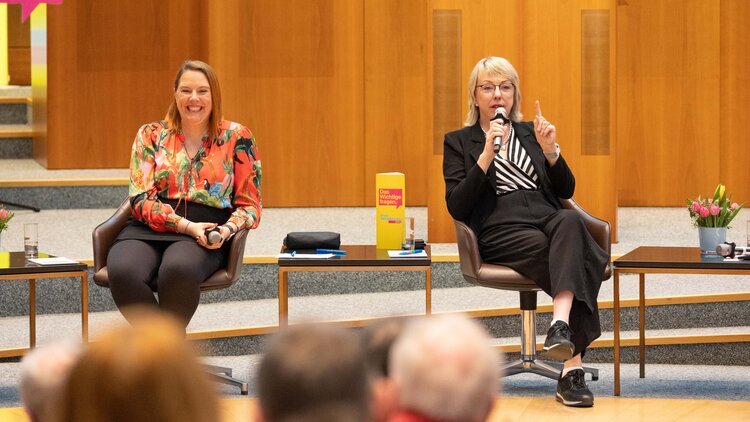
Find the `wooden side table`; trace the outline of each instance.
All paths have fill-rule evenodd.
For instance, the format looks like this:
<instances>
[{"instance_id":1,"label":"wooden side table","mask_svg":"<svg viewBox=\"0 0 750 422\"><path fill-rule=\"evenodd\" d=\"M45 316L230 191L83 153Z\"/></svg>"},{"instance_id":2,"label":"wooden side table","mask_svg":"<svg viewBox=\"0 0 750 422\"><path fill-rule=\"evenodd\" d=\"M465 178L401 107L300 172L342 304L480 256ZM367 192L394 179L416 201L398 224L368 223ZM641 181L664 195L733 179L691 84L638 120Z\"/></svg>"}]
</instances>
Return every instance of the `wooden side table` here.
<instances>
[{"instance_id":1,"label":"wooden side table","mask_svg":"<svg viewBox=\"0 0 750 422\"><path fill-rule=\"evenodd\" d=\"M641 246L613 261L613 320L614 342L613 346L614 358L614 396L620 396L620 323L619 274L632 273L639 275L639 352L640 378L645 378L645 274L704 274L727 275L750 274L750 261L725 261L720 257L706 257L701 255L700 248L692 247L669 247Z\"/></svg>"},{"instance_id":2,"label":"wooden side table","mask_svg":"<svg viewBox=\"0 0 750 422\"><path fill-rule=\"evenodd\" d=\"M30 333L29 348L34 348L36 344L36 280L41 278L48 279L74 277L80 278L81 284L82 341L88 342L88 279L87 266L83 264L39 265L26 261L24 252L0 252L0 280L27 280L29 284L29 329ZM0 349L0 357L8 357L21 356L29 349L23 348L10 348L8 349ZM40 252L39 258L52 257Z\"/></svg>"},{"instance_id":3,"label":"wooden side table","mask_svg":"<svg viewBox=\"0 0 750 422\"><path fill-rule=\"evenodd\" d=\"M278 274L279 326L286 326L288 322L288 276L290 272L425 272L425 296L426 314L431 314L431 268L430 245L426 246L427 258L389 258L387 250L379 250L373 245L343 245L339 248L347 252L346 256L336 256L331 258L311 259L289 258L282 258L278 260L279 270Z\"/></svg>"}]
</instances>

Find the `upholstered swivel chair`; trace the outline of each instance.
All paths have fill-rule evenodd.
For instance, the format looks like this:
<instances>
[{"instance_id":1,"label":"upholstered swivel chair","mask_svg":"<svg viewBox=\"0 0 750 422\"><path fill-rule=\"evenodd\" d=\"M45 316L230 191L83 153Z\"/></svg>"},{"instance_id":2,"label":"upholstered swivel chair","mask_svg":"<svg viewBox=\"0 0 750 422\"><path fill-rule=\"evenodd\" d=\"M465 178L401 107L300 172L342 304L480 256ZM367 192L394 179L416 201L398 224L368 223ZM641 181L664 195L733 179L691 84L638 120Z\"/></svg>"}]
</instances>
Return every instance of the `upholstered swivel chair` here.
<instances>
[{"instance_id":1,"label":"upholstered swivel chair","mask_svg":"<svg viewBox=\"0 0 750 422\"><path fill-rule=\"evenodd\" d=\"M518 291L520 295L520 305L522 321L521 332L521 358L504 366L503 371L504 376L527 372L533 373L557 380L563 364L555 362L549 362L539 359L536 352L536 324L537 292L541 290L534 282L508 267L485 263L481 259L476 235L471 228L461 221L454 220L456 230L461 272L467 281L478 286L507 290ZM609 254L611 249L609 223L591 216L574 201L570 199L561 201L564 208L572 209L580 213L589 232L598 244ZM583 368L592 375L592 380L598 380L598 370L593 368ZM611 265L608 265L602 280L607 280L611 274Z\"/></svg>"},{"instance_id":2,"label":"upholstered swivel chair","mask_svg":"<svg viewBox=\"0 0 750 422\"><path fill-rule=\"evenodd\" d=\"M94 270L93 278L95 283L100 286L109 288L109 282L106 264L109 251L117 236L126 223L131 213L131 205L127 198L110 218L95 228L93 232ZM226 267L219 269L200 285L201 291L221 289L230 287L239 280L247 232L247 228L239 231L230 239L230 250ZM232 377L232 369L228 368L210 365L204 365L214 380L218 382L239 387L243 395L248 395L248 383ZM155 288L155 283L150 287Z\"/></svg>"}]
</instances>

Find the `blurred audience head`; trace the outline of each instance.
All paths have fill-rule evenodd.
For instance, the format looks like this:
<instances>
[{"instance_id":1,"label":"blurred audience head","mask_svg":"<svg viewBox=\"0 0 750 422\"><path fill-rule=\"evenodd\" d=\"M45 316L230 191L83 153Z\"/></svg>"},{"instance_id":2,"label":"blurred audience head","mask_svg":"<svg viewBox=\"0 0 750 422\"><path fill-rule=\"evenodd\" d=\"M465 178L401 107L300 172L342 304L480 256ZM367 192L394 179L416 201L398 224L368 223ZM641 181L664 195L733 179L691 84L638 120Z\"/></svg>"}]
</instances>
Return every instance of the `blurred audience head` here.
<instances>
[{"instance_id":1,"label":"blurred audience head","mask_svg":"<svg viewBox=\"0 0 750 422\"><path fill-rule=\"evenodd\" d=\"M353 332L338 327L308 324L290 326L280 332L270 343L266 350L259 369L256 384L260 406L259 418L268 422L314 422L361 421L368 420L368 390L366 370L362 349L357 337Z\"/></svg>"},{"instance_id":2,"label":"blurred audience head","mask_svg":"<svg viewBox=\"0 0 750 422\"><path fill-rule=\"evenodd\" d=\"M72 371L60 397L56 420L68 422L87 422L113 420L125 422L146 421L205 422L218 420L218 400L192 350L185 341L181 324L169 317L144 310L134 314L132 325L116 329L106 334L91 344Z\"/></svg>"},{"instance_id":3,"label":"blurred audience head","mask_svg":"<svg viewBox=\"0 0 750 422\"><path fill-rule=\"evenodd\" d=\"M392 346L403 331L407 323L410 319L406 317L392 317L380 320L364 328L361 332L361 342L364 349L368 372L372 376L386 377L389 376L389 354Z\"/></svg>"},{"instance_id":4,"label":"blurred audience head","mask_svg":"<svg viewBox=\"0 0 750 422\"><path fill-rule=\"evenodd\" d=\"M42 422L51 420L51 413L52 407L73 366L77 363L82 351L82 345L71 342L56 342L51 344L38 347L26 354L22 360L21 367L20 395L29 418L33 422Z\"/></svg>"},{"instance_id":5,"label":"blurred audience head","mask_svg":"<svg viewBox=\"0 0 750 422\"><path fill-rule=\"evenodd\" d=\"M370 403L371 415L373 422L380 422L387 421L395 412L398 408L398 398L394 382L390 376L389 365L389 356L391 348L394 343L401 334L409 319L405 317L393 317L378 321L368 326L361 331L360 339L364 350L370 384L371 396Z\"/></svg>"},{"instance_id":6,"label":"blurred audience head","mask_svg":"<svg viewBox=\"0 0 750 422\"><path fill-rule=\"evenodd\" d=\"M478 323L464 316L452 315L442 315L416 320L410 323L393 346L390 357L391 374L398 388L400 411L416 413L430 419L454 422L476 422L485 420L492 409L498 386L500 353L490 347L488 334Z\"/></svg>"}]
</instances>

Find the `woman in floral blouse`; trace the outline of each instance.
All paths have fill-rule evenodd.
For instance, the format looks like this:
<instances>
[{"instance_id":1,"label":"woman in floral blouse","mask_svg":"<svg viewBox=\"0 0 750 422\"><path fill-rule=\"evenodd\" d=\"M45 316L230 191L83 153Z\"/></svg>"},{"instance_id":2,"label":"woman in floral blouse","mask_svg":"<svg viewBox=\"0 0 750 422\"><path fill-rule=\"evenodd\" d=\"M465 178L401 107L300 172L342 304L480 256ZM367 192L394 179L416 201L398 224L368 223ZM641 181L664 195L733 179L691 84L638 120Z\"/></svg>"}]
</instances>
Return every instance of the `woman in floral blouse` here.
<instances>
[{"instance_id":1,"label":"woman in floral blouse","mask_svg":"<svg viewBox=\"0 0 750 422\"><path fill-rule=\"evenodd\" d=\"M248 128L240 124L222 119L220 87L214 71L208 64L198 61L186 61L177 73L174 86L174 99L164 120L142 126L135 137L130 164L129 196L132 208L131 220L118 236L108 256L107 265L111 291L116 304L127 318L129 305L151 305L176 315L187 326L198 305L200 294L200 284L225 263L228 253L225 242L240 229L255 229L260 221L262 206L260 194L261 178L261 163L254 137ZM218 227L221 240L209 245L206 231ZM151 291L158 291L158 303Z\"/></svg>"}]
</instances>

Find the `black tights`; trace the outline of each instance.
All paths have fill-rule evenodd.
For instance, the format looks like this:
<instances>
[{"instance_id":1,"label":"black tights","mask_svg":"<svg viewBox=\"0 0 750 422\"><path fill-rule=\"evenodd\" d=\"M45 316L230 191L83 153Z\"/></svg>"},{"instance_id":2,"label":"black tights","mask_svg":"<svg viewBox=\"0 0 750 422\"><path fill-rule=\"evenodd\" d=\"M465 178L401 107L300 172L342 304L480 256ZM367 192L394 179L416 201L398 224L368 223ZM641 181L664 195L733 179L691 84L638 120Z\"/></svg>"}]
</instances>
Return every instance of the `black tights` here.
<instances>
[{"instance_id":1,"label":"black tights","mask_svg":"<svg viewBox=\"0 0 750 422\"><path fill-rule=\"evenodd\" d=\"M174 242L129 239L116 242L109 251L107 262L107 269L111 292L118 309L128 318L128 306L133 305L154 306L177 317L186 327L196 310L200 299L200 284L224 264L226 257L226 249L209 250L192 241L178 241ZM154 297L153 290L158 293L159 301Z\"/></svg>"}]
</instances>

